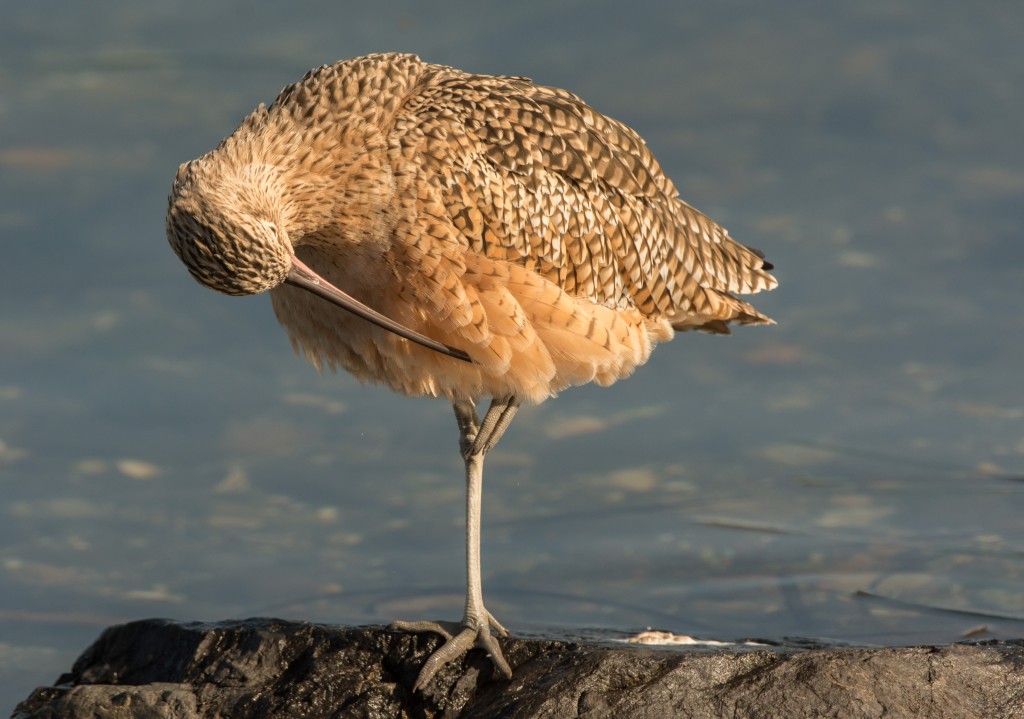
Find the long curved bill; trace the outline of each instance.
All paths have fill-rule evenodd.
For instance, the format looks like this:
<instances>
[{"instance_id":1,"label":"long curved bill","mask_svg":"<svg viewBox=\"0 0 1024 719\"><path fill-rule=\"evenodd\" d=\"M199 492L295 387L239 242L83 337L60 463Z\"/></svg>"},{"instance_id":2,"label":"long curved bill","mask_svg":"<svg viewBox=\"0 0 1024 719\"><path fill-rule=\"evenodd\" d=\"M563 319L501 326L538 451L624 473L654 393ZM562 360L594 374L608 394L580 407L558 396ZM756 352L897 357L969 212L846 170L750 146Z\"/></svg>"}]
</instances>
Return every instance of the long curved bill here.
<instances>
[{"instance_id":1,"label":"long curved bill","mask_svg":"<svg viewBox=\"0 0 1024 719\"><path fill-rule=\"evenodd\" d=\"M329 283L296 257L292 256L292 265L284 282L304 289L390 332L442 354L467 362L472 362L471 358L463 351L433 340L400 324L367 306Z\"/></svg>"}]
</instances>

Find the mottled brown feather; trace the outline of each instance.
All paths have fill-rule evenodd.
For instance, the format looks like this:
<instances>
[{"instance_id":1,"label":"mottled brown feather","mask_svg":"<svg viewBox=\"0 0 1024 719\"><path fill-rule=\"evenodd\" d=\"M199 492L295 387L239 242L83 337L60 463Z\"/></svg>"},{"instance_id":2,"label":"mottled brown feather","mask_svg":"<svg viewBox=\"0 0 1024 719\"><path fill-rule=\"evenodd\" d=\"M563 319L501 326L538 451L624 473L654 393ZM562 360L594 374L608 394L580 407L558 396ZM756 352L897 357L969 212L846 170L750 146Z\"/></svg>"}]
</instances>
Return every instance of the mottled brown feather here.
<instances>
[{"instance_id":1,"label":"mottled brown feather","mask_svg":"<svg viewBox=\"0 0 1024 719\"><path fill-rule=\"evenodd\" d=\"M593 381L608 384L631 373L675 328L727 332L729 323L767 323L771 320L734 295L772 289L776 284L760 254L735 242L723 228L683 201L642 139L628 127L601 114L567 91L536 85L524 78L475 75L408 56L382 53L313 69L266 108L260 107L213 152L181 168L172 198L167 230L176 249L202 283L237 294L271 288L274 310L298 349L318 365L340 365L362 379L385 383L400 392L457 398L510 395L537 402L570 385ZM330 281L396 321L469 354L475 364L462 363L401 339L295 288L273 283L279 272L273 243L277 241ZM241 244L222 257L216 253L232 231L262 248L268 272L246 268ZM230 271L245 277L244 281L222 279Z\"/></svg>"}]
</instances>

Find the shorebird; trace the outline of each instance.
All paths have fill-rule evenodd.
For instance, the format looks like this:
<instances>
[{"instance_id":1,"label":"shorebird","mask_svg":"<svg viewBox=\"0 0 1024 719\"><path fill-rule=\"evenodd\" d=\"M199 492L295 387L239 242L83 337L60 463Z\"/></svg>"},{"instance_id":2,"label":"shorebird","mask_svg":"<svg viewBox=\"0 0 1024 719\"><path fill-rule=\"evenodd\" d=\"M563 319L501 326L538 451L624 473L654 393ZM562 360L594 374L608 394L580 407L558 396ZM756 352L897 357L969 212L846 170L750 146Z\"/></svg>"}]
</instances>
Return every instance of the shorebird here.
<instances>
[{"instance_id":1,"label":"shorebird","mask_svg":"<svg viewBox=\"0 0 1024 719\"><path fill-rule=\"evenodd\" d=\"M319 67L284 89L270 107L260 105L217 149L179 167L169 200L166 231L173 249L199 283L230 296L269 292L273 308L296 350L316 366L340 366L358 378L410 396L446 397L454 407L467 483L467 595L462 622L395 622L395 630L438 632L446 641L423 665L414 688L423 689L441 667L476 646L484 649L502 675L512 676L495 635L508 633L483 605L480 566L480 525L483 464L523 402L538 403L571 386L592 382L608 385L631 374L659 344L683 329L728 334L730 324L768 324L773 321L738 297L777 286L761 253L735 242L722 227L683 201L637 132L599 113L574 94L517 77L470 74L404 54L377 54ZM481 420L475 405L487 397L491 402Z\"/></svg>"}]
</instances>

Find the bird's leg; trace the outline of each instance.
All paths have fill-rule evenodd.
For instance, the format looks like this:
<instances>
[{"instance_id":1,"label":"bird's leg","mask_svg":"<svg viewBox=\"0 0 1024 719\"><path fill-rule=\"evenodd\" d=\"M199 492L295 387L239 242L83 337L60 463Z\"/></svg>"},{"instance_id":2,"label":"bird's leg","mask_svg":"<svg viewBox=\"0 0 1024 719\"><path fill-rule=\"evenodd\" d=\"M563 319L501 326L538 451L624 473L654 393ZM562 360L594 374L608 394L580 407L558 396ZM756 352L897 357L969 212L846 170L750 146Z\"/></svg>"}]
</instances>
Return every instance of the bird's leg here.
<instances>
[{"instance_id":1,"label":"bird's leg","mask_svg":"<svg viewBox=\"0 0 1024 719\"><path fill-rule=\"evenodd\" d=\"M475 645L486 651L500 672L511 679L512 673L491 630L504 637L509 633L490 613L483 604L480 559L480 534L483 464L487 452L495 446L511 422L520 404L516 398L493 399L482 421L478 419L473 401L457 400L453 405L460 432L460 450L465 463L467 482L467 512L466 535L467 565L467 592L464 616L461 624L449 622L395 622L390 626L394 629L415 632L437 632L446 639L445 644L427 659L417 679L414 690L422 690L442 666L461 656Z\"/></svg>"}]
</instances>

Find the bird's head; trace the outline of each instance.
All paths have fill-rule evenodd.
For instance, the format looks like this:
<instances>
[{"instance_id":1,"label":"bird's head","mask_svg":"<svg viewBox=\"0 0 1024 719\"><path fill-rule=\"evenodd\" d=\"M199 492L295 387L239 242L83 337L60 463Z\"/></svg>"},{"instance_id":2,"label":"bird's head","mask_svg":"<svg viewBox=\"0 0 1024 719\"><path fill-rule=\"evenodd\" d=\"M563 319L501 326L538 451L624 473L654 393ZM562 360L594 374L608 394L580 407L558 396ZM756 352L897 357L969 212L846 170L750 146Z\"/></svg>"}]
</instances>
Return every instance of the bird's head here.
<instances>
[{"instance_id":1,"label":"bird's head","mask_svg":"<svg viewBox=\"0 0 1024 719\"><path fill-rule=\"evenodd\" d=\"M170 195L166 225L169 244L195 279L208 288L230 295L240 296L258 294L286 283L309 292L386 330L436 351L469 362L467 353L433 340L390 319L334 286L295 256L293 244L283 226L288 208L282 206L278 172L268 166L253 165L225 176L204 166L207 156L180 167Z\"/></svg>"},{"instance_id":2,"label":"bird's head","mask_svg":"<svg viewBox=\"0 0 1024 719\"><path fill-rule=\"evenodd\" d=\"M188 162L179 169L170 195L166 226L169 243L195 279L208 288L234 296L258 294L284 283L292 266L292 250L290 241L280 225L280 210L274 206L267 182L254 182L252 177L212 177L200 167Z\"/></svg>"}]
</instances>

